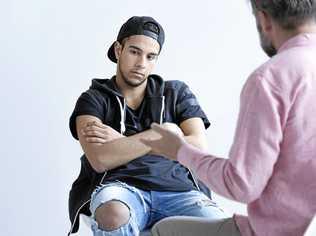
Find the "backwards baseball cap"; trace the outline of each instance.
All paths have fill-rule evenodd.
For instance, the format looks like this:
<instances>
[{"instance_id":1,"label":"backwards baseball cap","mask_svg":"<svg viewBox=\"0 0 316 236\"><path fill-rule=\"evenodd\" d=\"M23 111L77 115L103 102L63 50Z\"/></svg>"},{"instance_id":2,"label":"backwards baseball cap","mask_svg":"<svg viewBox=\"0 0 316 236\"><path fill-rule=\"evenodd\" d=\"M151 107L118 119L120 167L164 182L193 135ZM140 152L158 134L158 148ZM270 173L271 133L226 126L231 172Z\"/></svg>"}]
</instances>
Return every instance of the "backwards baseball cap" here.
<instances>
[{"instance_id":1,"label":"backwards baseball cap","mask_svg":"<svg viewBox=\"0 0 316 236\"><path fill-rule=\"evenodd\" d=\"M160 51L161 51L164 41L165 36L164 35L164 31L161 25L155 20L151 17L145 16L134 16L127 20L122 26L117 37L117 41L120 43L127 37L134 35L144 35L152 38L158 42L160 46L159 52ZM117 63L117 60L115 54L114 48L115 42L114 42L109 49L107 54L109 58L112 62Z\"/></svg>"}]
</instances>

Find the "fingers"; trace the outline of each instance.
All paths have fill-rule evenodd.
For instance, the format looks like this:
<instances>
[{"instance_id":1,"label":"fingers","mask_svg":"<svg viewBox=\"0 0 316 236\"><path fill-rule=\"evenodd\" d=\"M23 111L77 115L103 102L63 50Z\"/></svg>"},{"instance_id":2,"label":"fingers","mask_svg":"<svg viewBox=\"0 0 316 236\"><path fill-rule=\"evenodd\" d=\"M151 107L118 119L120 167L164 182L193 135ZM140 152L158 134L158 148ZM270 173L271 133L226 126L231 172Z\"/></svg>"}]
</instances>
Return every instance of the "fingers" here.
<instances>
[{"instance_id":1,"label":"fingers","mask_svg":"<svg viewBox=\"0 0 316 236\"><path fill-rule=\"evenodd\" d=\"M91 130L85 131L87 130L83 130L81 131L82 135L84 135L86 137L96 137L105 139L107 135L105 135L107 134L103 132L98 130Z\"/></svg>"},{"instance_id":2,"label":"fingers","mask_svg":"<svg viewBox=\"0 0 316 236\"><path fill-rule=\"evenodd\" d=\"M106 135L107 133L107 129L108 131L109 127L99 122L98 122L92 121L94 122L88 122L84 128L80 131L83 135L88 136L94 136L103 137L105 133Z\"/></svg>"},{"instance_id":3,"label":"fingers","mask_svg":"<svg viewBox=\"0 0 316 236\"><path fill-rule=\"evenodd\" d=\"M87 128L89 126L95 126L100 128L104 128L107 127L107 126L100 122L94 121L90 122L87 122L87 126L86 124Z\"/></svg>"},{"instance_id":4,"label":"fingers","mask_svg":"<svg viewBox=\"0 0 316 236\"><path fill-rule=\"evenodd\" d=\"M84 136L85 140L89 143L104 144L115 139L123 137L123 135L122 135L114 129L102 123L94 121L90 122L88 122L84 128L80 130L80 133Z\"/></svg>"},{"instance_id":5,"label":"fingers","mask_svg":"<svg viewBox=\"0 0 316 236\"><path fill-rule=\"evenodd\" d=\"M95 126L86 126L88 127L84 127L81 131L81 132L83 135L97 133L106 133L106 129L97 127Z\"/></svg>"},{"instance_id":6,"label":"fingers","mask_svg":"<svg viewBox=\"0 0 316 236\"><path fill-rule=\"evenodd\" d=\"M90 143L99 144L104 144L107 140L107 136L105 130L105 125L101 124L103 123L92 121L94 122L88 122L84 128L80 130L81 134L85 137L86 142Z\"/></svg>"},{"instance_id":7,"label":"fingers","mask_svg":"<svg viewBox=\"0 0 316 236\"><path fill-rule=\"evenodd\" d=\"M140 141L142 143L148 147L151 148L151 153L155 154L153 155L158 155L163 156L167 158L172 160L176 160L176 153L177 149L174 150L174 147L168 148L164 141L163 142L163 138L161 139L154 140L146 139L141 138Z\"/></svg>"},{"instance_id":8,"label":"fingers","mask_svg":"<svg viewBox=\"0 0 316 236\"><path fill-rule=\"evenodd\" d=\"M106 142L106 140L101 138L95 137L90 137L86 138L86 141L90 143L101 144L105 144Z\"/></svg>"},{"instance_id":9,"label":"fingers","mask_svg":"<svg viewBox=\"0 0 316 236\"><path fill-rule=\"evenodd\" d=\"M168 130L164 128L160 125L156 123L153 123L151 126L152 130L153 130L163 136L166 135L170 134L169 133L169 132Z\"/></svg>"},{"instance_id":10,"label":"fingers","mask_svg":"<svg viewBox=\"0 0 316 236\"><path fill-rule=\"evenodd\" d=\"M142 143L151 149L152 151L153 152L157 154L161 154L158 152L156 151L160 149L161 148L159 148L161 144L160 145L160 140L158 139L159 140L155 140L145 139L141 138L140 141Z\"/></svg>"},{"instance_id":11,"label":"fingers","mask_svg":"<svg viewBox=\"0 0 316 236\"><path fill-rule=\"evenodd\" d=\"M92 130L96 129L101 130L108 129L109 127L101 123L93 121L94 122L88 122L84 128L86 130Z\"/></svg>"},{"instance_id":12,"label":"fingers","mask_svg":"<svg viewBox=\"0 0 316 236\"><path fill-rule=\"evenodd\" d=\"M150 140L141 138L140 141L142 143L151 148L152 148L152 141Z\"/></svg>"},{"instance_id":13,"label":"fingers","mask_svg":"<svg viewBox=\"0 0 316 236\"><path fill-rule=\"evenodd\" d=\"M182 136L182 131L178 132L177 130L170 130L167 128L163 127L163 125L158 125L157 123L153 123L151 126L152 130L154 131L163 137L167 139L171 139L179 136Z\"/></svg>"}]
</instances>

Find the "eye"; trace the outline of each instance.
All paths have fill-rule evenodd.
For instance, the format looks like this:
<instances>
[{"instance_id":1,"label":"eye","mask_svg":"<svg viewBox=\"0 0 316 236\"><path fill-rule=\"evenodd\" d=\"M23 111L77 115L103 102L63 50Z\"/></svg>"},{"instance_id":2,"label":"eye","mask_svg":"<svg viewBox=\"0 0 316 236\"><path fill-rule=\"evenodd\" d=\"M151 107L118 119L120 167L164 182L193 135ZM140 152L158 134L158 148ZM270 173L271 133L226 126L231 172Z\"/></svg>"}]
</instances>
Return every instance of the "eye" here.
<instances>
[{"instance_id":1,"label":"eye","mask_svg":"<svg viewBox=\"0 0 316 236\"><path fill-rule=\"evenodd\" d=\"M151 61L155 60L157 57L157 55L153 55L151 54L147 56L147 59Z\"/></svg>"},{"instance_id":2,"label":"eye","mask_svg":"<svg viewBox=\"0 0 316 236\"><path fill-rule=\"evenodd\" d=\"M132 55L137 55L138 53L138 51L134 49L131 49L129 50Z\"/></svg>"}]
</instances>

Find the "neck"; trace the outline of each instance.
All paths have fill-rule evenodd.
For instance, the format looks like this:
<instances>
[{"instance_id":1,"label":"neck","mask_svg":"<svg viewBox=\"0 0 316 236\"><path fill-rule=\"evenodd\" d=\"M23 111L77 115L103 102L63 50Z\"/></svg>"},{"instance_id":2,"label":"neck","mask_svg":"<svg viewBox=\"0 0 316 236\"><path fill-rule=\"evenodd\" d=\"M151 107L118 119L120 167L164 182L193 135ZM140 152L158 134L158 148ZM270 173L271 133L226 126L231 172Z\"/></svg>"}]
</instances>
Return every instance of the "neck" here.
<instances>
[{"instance_id":1,"label":"neck","mask_svg":"<svg viewBox=\"0 0 316 236\"><path fill-rule=\"evenodd\" d=\"M307 33L316 33L316 23L314 22L309 22L293 30L286 30L282 29L279 25L275 26L277 27L277 30L275 30L275 37L274 44L277 50L287 41L292 38L300 34Z\"/></svg>"},{"instance_id":2,"label":"neck","mask_svg":"<svg viewBox=\"0 0 316 236\"><path fill-rule=\"evenodd\" d=\"M146 88L147 84L147 81L146 81L142 84L136 87L131 86L125 83L121 76L117 72L116 79L116 83L128 106L133 109L137 109L138 107L141 103L145 95Z\"/></svg>"}]
</instances>

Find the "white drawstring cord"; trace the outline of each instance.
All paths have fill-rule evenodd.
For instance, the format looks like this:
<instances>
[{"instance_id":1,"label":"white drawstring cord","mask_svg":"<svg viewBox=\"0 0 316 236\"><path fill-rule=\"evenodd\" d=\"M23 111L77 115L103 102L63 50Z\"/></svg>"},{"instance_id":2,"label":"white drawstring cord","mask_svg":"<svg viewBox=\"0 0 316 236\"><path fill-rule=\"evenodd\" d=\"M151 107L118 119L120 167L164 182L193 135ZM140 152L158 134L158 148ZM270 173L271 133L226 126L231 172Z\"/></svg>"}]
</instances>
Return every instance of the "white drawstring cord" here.
<instances>
[{"instance_id":1,"label":"white drawstring cord","mask_svg":"<svg viewBox=\"0 0 316 236\"><path fill-rule=\"evenodd\" d=\"M161 125L163 122L163 118L165 107L165 96L163 96L162 99L162 104L161 108L160 117L159 124Z\"/></svg>"},{"instance_id":2,"label":"white drawstring cord","mask_svg":"<svg viewBox=\"0 0 316 236\"><path fill-rule=\"evenodd\" d=\"M121 102L118 96L116 96L116 98L119 104L120 108L121 117L120 126L120 131L122 135L124 134L126 130L125 123L125 117L126 103L124 98L124 107L123 107Z\"/></svg>"}]
</instances>

